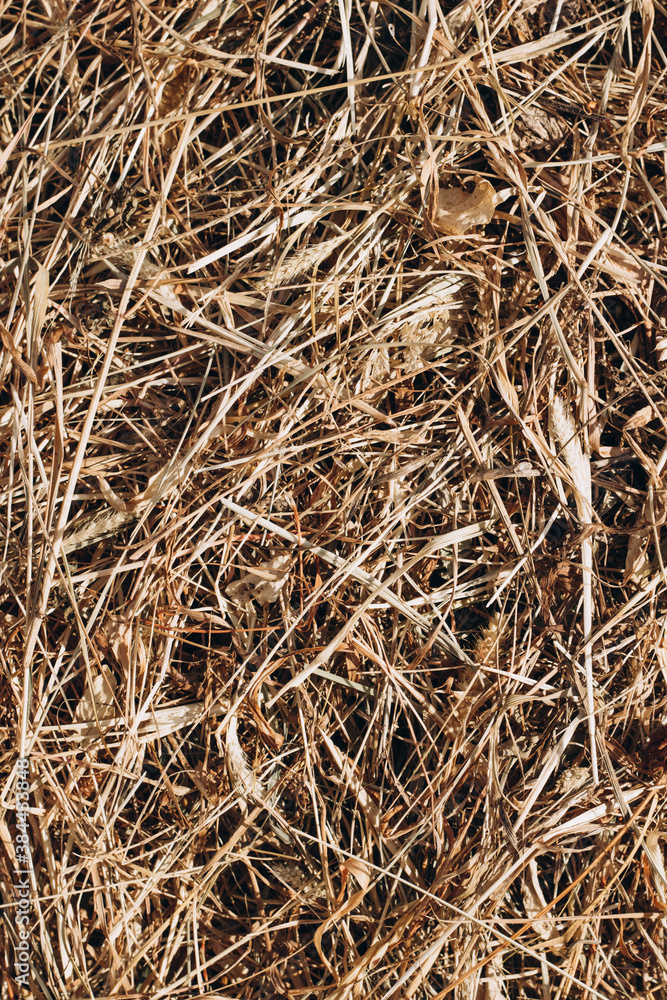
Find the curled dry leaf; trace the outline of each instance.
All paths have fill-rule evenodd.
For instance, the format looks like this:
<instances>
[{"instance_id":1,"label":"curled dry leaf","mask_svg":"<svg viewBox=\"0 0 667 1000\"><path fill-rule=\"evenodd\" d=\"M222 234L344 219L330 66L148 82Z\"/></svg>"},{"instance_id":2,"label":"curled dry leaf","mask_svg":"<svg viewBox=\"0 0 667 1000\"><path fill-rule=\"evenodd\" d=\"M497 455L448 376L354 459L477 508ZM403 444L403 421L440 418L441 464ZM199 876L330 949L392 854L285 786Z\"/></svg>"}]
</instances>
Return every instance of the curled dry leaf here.
<instances>
[{"instance_id":1,"label":"curled dry leaf","mask_svg":"<svg viewBox=\"0 0 667 1000\"><path fill-rule=\"evenodd\" d=\"M655 415L654 407L649 404L639 409L624 423L623 428L625 431L646 426L650 421L654 419Z\"/></svg>"},{"instance_id":2,"label":"curled dry leaf","mask_svg":"<svg viewBox=\"0 0 667 1000\"><path fill-rule=\"evenodd\" d=\"M290 557L286 554L282 554L260 564L226 587L225 593L232 600L244 604L254 599L262 606L273 603L278 599L287 579L287 572L290 562Z\"/></svg>"},{"instance_id":3,"label":"curled dry leaf","mask_svg":"<svg viewBox=\"0 0 667 1000\"><path fill-rule=\"evenodd\" d=\"M655 352L657 357L657 361L661 363L667 360L667 336L663 335L656 338L655 347Z\"/></svg>"},{"instance_id":4,"label":"curled dry leaf","mask_svg":"<svg viewBox=\"0 0 667 1000\"><path fill-rule=\"evenodd\" d=\"M226 736L226 764L231 784L238 798L238 802L243 812L247 813L249 805L258 798L262 799L266 793L261 781L249 763L246 754L239 743L237 717L233 716L228 725Z\"/></svg>"},{"instance_id":5,"label":"curled dry leaf","mask_svg":"<svg viewBox=\"0 0 667 1000\"><path fill-rule=\"evenodd\" d=\"M522 885L522 893L527 916L531 919L547 907L547 903L539 883L537 863L534 859L529 862L526 871L526 876ZM534 920L532 925L534 930L538 933L543 940L547 940L553 936L555 930L553 920L546 918Z\"/></svg>"},{"instance_id":6,"label":"curled dry leaf","mask_svg":"<svg viewBox=\"0 0 667 1000\"><path fill-rule=\"evenodd\" d=\"M344 866L349 874L353 875L360 886L362 890L366 891L370 884L370 870L367 864L358 858L350 858L345 859Z\"/></svg>"},{"instance_id":7,"label":"curled dry leaf","mask_svg":"<svg viewBox=\"0 0 667 1000\"><path fill-rule=\"evenodd\" d=\"M464 235L473 227L490 223L494 213L495 190L489 182L481 178L476 178L474 191L469 192L460 187L440 188L438 195L438 203L432 220L435 227L450 235Z\"/></svg>"},{"instance_id":8,"label":"curled dry leaf","mask_svg":"<svg viewBox=\"0 0 667 1000\"><path fill-rule=\"evenodd\" d=\"M105 499L114 510L124 512L128 509L125 501L116 494L105 479L101 476L95 476Z\"/></svg>"},{"instance_id":9,"label":"curled dry leaf","mask_svg":"<svg viewBox=\"0 0 667 1000\"><path fill-rule=\"evenodd\" d=\"M108 620L98 634L98 642L102 642L107 654L111 653L113 657L125 672L129 672L132 666L133 646L136 651L136 661L138 670L143 673L146 666L147 656L140 630L133 629L133 623L130 619L119 616L109 616Z\"/></svg>"},{"instance_id":10,"label":"curled dry leaf","mask_svg":"<svg viewBox=\"0 0 667 1000\"><path fill-rule=\"evenodd\" d=\"M275 771L273 779L269 779L268 788L263 782L255 769L251 766L247 756L238 739L238 718L234 715L228 724L226 733L225 762L232 787L237 797L237 803L243 814L247 815L252 806L260 804L266 806L270 813L270 827L282 842L287 845L293 841L280 822L275 806L277 794L271 791L276 783Z\"/></svg>"}]
</instances>

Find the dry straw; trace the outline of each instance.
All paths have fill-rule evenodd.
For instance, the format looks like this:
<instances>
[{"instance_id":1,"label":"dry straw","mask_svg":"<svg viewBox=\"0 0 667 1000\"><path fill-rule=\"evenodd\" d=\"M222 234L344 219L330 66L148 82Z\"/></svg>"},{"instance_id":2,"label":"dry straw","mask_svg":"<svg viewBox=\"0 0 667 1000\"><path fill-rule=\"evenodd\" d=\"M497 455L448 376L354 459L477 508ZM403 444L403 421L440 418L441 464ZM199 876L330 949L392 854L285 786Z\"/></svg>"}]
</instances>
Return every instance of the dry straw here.
<instances>
[{"instance_id":1,"label":"dry straw","mask_svg":"<svg viewBox=\"0 0 667 1000\"><path fill-rule=\"evenodd\" d=\"M666 389L665 11L658 3L330 0L270 4L232 0L80 4L43 2L0 5L0 339L2 774L2 977L0 997L297 1000L662 998L665 994L665 754L667 746ZM28 836L32 861L28 991L16 980L17 826L18 756L30 758Z\"/></svg>"},{"instance_id":2,"label":"dry straw","mask_svg":"<svg viewBox=\"0 0 667 1000\"><path fill-rule=\"evenodd\" d=\"M589 525L593 516L590 459L580 440L570 409L561 397L555 395L550 402L550 422L553 435L561 447L564 460L571 475L578 517L583 528ZM586 683L586 704L590 743L591 766L594 784L597 785L599 777L597 757L592 647L593 611L592 589L593 579L593 550L590 535L586 535L581 543L584 653L584 668Z\"/></svg>"}]
</instances>

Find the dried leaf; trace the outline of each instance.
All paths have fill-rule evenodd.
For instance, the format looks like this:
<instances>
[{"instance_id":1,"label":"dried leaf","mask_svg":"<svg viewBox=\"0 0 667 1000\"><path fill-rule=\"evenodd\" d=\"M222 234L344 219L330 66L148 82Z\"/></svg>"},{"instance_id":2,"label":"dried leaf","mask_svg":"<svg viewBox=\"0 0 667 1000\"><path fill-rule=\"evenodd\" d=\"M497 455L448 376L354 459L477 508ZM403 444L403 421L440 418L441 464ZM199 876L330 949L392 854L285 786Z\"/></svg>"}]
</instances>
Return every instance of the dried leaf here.
<instances>
[{"instance_id":1,"label":"dried leaf","mask_svg":"<svg viewBox=\"0 0 667 1000\"><path fill-rule=\"evenodd\" d=\"M514 133L518 148L523 151L546 148L557 145L567 134L570 128L562 118L532 104L529 108L522 110L520 118L516 120Z\"/></svg>"},{"instance_id":2,"label":"dried leaf","mask_svg":"<svg viewBox=\"0 0 667 1000\"><path fill-rule=\"evenodd\" d=\"M291 560L290 555L282 554L262 563L226 587L225 593L232 600L242 604L248 604L253 598L262 606L275 602L279 597L288 579L287 573Z\"/></svg>"},{"instance_id":3,"label":"dried leaf","mask_svg":"<svg viewBox=\"0 0 667 1000\"><path fill-rule=\"evenodd\" d=\"M247 700L250 707L256 724L260 732L262 738L273 750L280 750L285 738L270 726L264 717L260 708L258 699L259 693L258 687L254 686L248 693Z\"/></svg>"},{"instance_id":4,"label":"dried leaf","mask_svg":"<svg viewBox=\"0 0 667 1000\"><path fill-rule=\"evenodd\" d=\"M96 476L100 489L104 497L112 508L117 511L125 512L127 509L126 503L115 493L104 478L100 476Z\"/></svg>"},{"instance_id":5,"label":"dried leaf","mask_svg":"<svg viewBox=\"0 0 667 1000\"><path fill-rule=\"evenodd\" d=\"M654 407L650 405L646 405L638 410L624 423L623 428L625 431L646 426L655 416L655 412Z\"/></svg>"},{"instance_id":6,"label":"dried leaf","mask_svg":"<svg viewBox=\"0 0 667 1000\"><path fill-rule=\"evenodd\" d=\"M533 858L528 864L526 871L526 876L522 884L522 893L527 916L532 918L547 906L546 900L539 884L537 863ZM553 936L555 928L552 920L544 918L533 921L533 928L543 940L547 940Z\"/></svg>"},{"instance_id":7,"label":"dried leaf","mask_svg":"<svg viewBox=\"0 0 667 1000\"><path fill-rule=\"evenodd\" d=\"M648 529L640 531L635 531L630 535L626 554L624 583L630 583L639 584L650 576L651 570L651 560L647 554L649 535Z\"/></svg>"},{"instance_id":8,"label":"dried leaf","mask_svg":"<svg viewBox=\"0 0 667 1000\"><path fill-rule=\"evenodd\" d=\"M110 616L101 631L102 636L108 645L109 651L124 671L129 672L132 663L133 631L132 621L118 616ZM146 665L146 651L139 631L134 637L139 668L142 672Z\"/></svg>"},{"instance_id":9,"label":"dried leaf","mask_svg":"<svg viewBox=\"0 0 667 1000\"><path fill-rule=\"evenodd\" d=\"M41 389L41 384L38 375L31 366L24 361L16 347L13 338L7 329L0 323L0 339L4 348L11 357L15 365L28 380L34 385Z\"/></svg>"},{"instance_id":10,"label":"dried leaf","mask_svg":"<svg viewBox=\"0 0 667 1000\"><path fill-rule=\"evenodd\" d=\"M227 727L226 736L226 750L225 754L226 764L232 786L238 798L238 802L243 812L247 813L249 805L259 799L263 799L266 793L263 784L249 763L247 757L240 744L237 730L238 726L236 716L233 716Z\"/></svg>"},{"instance_id":11,"label":"dried leaf","mask_svg":"<svg viewBox=\"0 0 667 1000\"><path fill-rule=\"evenodd\" d=\"M346 858L345 863L343 867L354 877L363 891L366 892L370 884L370 869L366 863L357 858Z\"/></svg>"},{"instance_id":12,"label":"dried leaf","mask_svg":"<svg viewBox=\"0 0 667 1000\"><path fill-rule=\"evenodd\" d=\"M460 187L440 188L438 195L438 203L432 223L439 229L451 235L462 235L468 232L472 227L489 223L493 217L495 194L493 186L486 179L476 178L474 191L469 192Z\"/></svg>"}]
</instances>

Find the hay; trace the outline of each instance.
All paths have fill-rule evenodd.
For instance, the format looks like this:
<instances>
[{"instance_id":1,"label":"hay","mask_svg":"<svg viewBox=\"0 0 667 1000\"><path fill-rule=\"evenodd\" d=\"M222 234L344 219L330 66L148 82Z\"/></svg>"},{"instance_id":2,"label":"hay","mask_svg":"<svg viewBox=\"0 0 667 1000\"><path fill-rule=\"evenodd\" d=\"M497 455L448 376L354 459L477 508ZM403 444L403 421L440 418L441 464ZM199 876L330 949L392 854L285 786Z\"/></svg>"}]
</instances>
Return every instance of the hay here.
<instances>
[{"instance_id":1,"label":"hay","mask_svg":"<svg viewBox=\"0 0 667 1000\"><path fill-rule=\"evenodd\" d=\"M665 9L655 2L399 3L353 0L274 4L218 0L156 4L43 2L2 8L0 415L2 438L3 969L1 996L363 1000L666 997L664 849L667 699L666 406L664 364L667 341ZM17 981L16 781L18 756L30 758L31 981Z\"/></svg>"}]
</instances>

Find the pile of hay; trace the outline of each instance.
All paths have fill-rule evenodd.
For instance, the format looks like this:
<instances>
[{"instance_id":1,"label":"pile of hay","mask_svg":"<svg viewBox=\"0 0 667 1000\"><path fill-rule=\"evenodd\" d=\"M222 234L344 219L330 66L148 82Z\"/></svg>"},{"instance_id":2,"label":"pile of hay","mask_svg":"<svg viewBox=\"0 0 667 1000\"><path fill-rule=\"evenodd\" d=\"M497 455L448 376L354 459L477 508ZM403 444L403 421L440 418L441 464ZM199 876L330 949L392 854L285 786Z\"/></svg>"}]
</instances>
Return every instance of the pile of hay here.
<instances>
[{"instance_id":1,"label":"pile of hay","mask_svg":"<svg viewBox=\"0 0 667 1000\"><path fill-rule=\"evenodd\" d=\"M667 623L667 384L667 15L659 2L338 0L274 3L240 0L9 3L0 12L0 192L2 772L2 997L269 1000L665 998ZM19 977L16 871L31 865L30 974ZM16 799L18 757L30 759L28 824Z\"/></svg>"}]
</instances>

